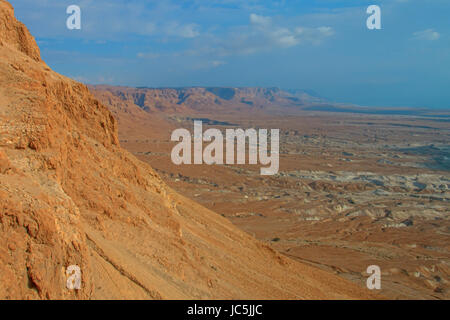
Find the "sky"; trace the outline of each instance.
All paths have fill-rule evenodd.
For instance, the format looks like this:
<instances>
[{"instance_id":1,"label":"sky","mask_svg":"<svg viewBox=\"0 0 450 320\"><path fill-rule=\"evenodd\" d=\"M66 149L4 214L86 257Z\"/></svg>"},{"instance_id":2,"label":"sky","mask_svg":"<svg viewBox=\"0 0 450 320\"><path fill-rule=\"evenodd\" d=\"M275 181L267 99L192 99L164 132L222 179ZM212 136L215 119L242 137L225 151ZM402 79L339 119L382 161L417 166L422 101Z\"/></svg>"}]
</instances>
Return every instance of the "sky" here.
<instances>
[{"instance_id":1,"label":"sky","mask_svg":"<svg viewBox=\"0 0 450 320\"><path fill-rule=\"evenodd\" d=\"M85 83L148 87L221 86L237 87L256 86L312 90L331 101L369 106L437 108L450 110L450 0L309 0L282 0L274 1L252 0L22 0L9 0L15 8L16 17L26 24L37 41L43 58L55 71ZM78 5L81 10L81 30L69 30L65 24L69 16L65 11L69 5ZM381 9L381 30L368 30L366 22L370 15L366 11L369 5L378 5Z\"/></svg>"}]
</instances>

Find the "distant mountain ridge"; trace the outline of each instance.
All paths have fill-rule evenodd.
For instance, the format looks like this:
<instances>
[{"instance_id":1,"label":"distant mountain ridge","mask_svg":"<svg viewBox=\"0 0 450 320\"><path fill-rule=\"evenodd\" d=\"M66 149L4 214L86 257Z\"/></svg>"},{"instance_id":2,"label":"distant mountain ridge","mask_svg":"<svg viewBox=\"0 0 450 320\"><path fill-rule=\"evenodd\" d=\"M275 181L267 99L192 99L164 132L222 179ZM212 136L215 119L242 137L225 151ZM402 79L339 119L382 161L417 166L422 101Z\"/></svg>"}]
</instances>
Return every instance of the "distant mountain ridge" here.
<instances>
[{"instance_id":1,"label":"distant mountain ridge","mask_svg":"<svg viewBox=\"0 0 450 320\"><path fill-rule=\"evenodd\" d=\"M309 92L305 90L286 91L279 88L273 87L266 88L260 87L191 87L169 88L154 88L140 87L136 88L108 86L104 85L97 85L95 86L90 86L91 91L98 94L107 92L125 102L131 102L147 112L154 112L161 111L167 113L180 112L203 112L207 113L211 111L229 112L247 110L264 110L269 112L279 110L279 108L300 108L316 104L321 104L327 102L323 99L313 95Z\"/></svg>"},{"instance_id":2,"label":"distant mountain ridge","mask_svg":"<svg viewBox=\"0 0 450 320\"><path fill-rule=\"evenodd\" d=\"M205 114L218 113L223 114L247 112L263 112L270 114L294 115L304 111L309 112L320 112L387 115L414 115L428 117L432 116L443 118L450 116L446 110L422 109L407 107L388 107L384 106L374 107L334 102L322 96L313 90L293 89L282 89L275 87L188 87L168 88L132 87L101 85L87 85L93 94L109 106L120 106L121 109L132 104L149 113L156 113L173 114L178 113Z\"/></svg>"}]
</instances>

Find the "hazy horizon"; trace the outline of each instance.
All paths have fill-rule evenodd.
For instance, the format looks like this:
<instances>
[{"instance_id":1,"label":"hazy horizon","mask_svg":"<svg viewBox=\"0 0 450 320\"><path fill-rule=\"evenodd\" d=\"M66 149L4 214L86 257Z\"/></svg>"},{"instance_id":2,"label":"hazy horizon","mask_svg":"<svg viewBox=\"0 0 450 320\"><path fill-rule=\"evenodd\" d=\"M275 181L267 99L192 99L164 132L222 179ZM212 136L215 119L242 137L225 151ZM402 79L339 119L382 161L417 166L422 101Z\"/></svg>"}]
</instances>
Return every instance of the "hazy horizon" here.
<instances>
[{"instance_id":1,"label":"hazy horizon","mask_svg":"<svg viewBox=\"0 0 450 320\"><path fill-rule=\"evenodd\" d=\"M450 25L446 12L450 12L450 2L442 0L343 1L321 0L305 2L242 0L211 1L193 0L180 2L174 0L152 1L98 1L12 0L17 17L28 26L40 46L43 58L56 71L84 83L144 87L274 87L286 89L311 90L334 102L367 106L388 107L409 107L449 109L450 93L447 89L450 79ZM373 4L381 6L381 30L370 30L366 28L367 7ZM81 7L81 30L68 30L66 8L73 4Z\"/></svg>"}]
</instances>

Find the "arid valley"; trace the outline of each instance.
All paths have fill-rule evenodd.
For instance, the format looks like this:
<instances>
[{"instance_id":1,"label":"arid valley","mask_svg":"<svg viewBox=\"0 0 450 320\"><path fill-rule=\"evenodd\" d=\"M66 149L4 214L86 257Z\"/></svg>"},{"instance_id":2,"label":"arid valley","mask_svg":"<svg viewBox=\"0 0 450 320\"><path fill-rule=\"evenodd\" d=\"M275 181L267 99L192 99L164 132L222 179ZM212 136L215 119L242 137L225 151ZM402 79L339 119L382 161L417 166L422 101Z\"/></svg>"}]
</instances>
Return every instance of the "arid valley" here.
<instances>
[{"instance_id":1,"label":"arid valley","mask_svg":"<svg viewBox=\"0 0 450 320\"><path fill-rule=\"evenodd\" d=\"M333 273L365 287L367 265L380 265L382 273L382 295L394 299L449 299L450 230L449 217L449 146L450 130L448 113L411 114L410 110L382 110L370 113L361 108L350 110L338 106L334 109L320 104L320 100L303 93L298 99L293 96L298 106L294 106L282 96L290 94L274 89L251 88L236 89L235 98L214 96L220 89L141 89L106 87L94 87L93 93L110 108L119 121L119 134L121 145L154 168L166 183L182 194L229 219L232 223L289 257ZM170 155L175 142L169 140L173 128L192 128L194 119L208 119L209 127L220 128L223 132L228 128L280 128L280 172L273 177L259 176L259 166L247 165L173 165ZM180 103L176 98L179 94L189 101ZM224 92L234 94L234 89L229 88ZM209 112L208 108L218 108Z\"/></svg>"}]
</instances>

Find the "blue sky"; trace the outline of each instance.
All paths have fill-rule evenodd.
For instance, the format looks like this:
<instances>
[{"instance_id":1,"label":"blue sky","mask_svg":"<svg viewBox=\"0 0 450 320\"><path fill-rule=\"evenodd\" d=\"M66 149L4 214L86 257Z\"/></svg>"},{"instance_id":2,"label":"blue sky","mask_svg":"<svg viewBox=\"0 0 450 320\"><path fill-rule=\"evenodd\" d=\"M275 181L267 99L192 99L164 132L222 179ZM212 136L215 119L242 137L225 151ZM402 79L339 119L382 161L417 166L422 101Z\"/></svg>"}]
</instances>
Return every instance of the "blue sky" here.
<instances>
[{"instance_id":1,"label":"blue sky","mask_svg":"<svg viewBox=\"0 0 450 320\"><path fill-rule=\"evenodd\" d=\"M18 18L27 25L39 44L43 58L56 71L86 83L157 87L202 86L250 86L279 87L287 89L310 89L334 101L371 106L400 106L441 108L450 109L450 0L354 0L350 1L330 0L283 0L277 1L245 0L68 0L11 0ZM66 25L66 8L72 4L79 5L82 13L82 30L67 30ZM366 26L366 8L373 4L381 6L382 30L368 30Z\"/></svg>"}]
</instances>

